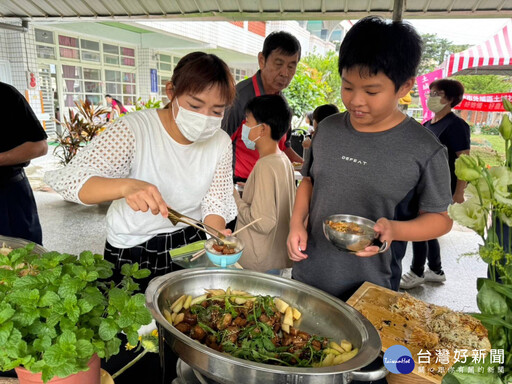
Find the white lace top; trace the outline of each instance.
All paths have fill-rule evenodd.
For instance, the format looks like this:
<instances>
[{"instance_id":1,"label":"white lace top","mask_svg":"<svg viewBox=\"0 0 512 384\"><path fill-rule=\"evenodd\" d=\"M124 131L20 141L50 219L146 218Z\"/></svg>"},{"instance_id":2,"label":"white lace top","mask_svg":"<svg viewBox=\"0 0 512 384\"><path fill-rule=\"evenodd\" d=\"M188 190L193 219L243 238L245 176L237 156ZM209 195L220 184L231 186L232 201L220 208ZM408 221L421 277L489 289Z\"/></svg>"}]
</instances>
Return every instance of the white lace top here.
<instances>
[{"instance_id":1,"label":"white lace top","mask_svg":"<svg viewBox=\"0 0 512 384\"><path fill-rule=\"evenodd\" d=\"M111 178L132 178L142 180L156 185L168 205L179 212L197 219L204 219L207 215L214 214L223 217L227 223L236 217L237 211L233 196L232 169L232 149L230 137L220 129L209 141L185 145L179 144L170 137L161 122L156 110L147 110L129 114L119 119L110 127L80 151L74 159L64 168L45 173L45 181L67 200L83 204L79 199L78 194L83 185L90 177L97 176ZM160 215L132 210L123 198L113 202L107 213L107 239L114 247L127 248L143 243L158 233L172 232L185 226L180 223L176 226Z\"/></svg>"}]
</instances>

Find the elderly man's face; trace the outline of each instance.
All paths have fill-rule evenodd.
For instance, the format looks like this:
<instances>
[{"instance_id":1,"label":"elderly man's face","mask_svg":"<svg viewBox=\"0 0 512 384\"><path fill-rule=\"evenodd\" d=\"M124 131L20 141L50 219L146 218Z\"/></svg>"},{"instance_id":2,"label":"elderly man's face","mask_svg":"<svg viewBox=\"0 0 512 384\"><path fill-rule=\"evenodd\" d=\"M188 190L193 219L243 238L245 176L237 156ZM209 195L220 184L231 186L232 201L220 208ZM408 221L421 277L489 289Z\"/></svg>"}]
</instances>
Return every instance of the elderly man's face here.
<instances>
[{"instance_id":1,"label":"elderly man's face","mask_svg":"<svg viewBox=\"0 0 512 384\"><path fill-rule=\"evenodd\" d=\"M261 75L266 94L274 94L279 92L288 87L295 74L298 62L299 62L299 53L292 55L286 55L280 50L275 50L270 53L270 55L265 59L262 53L259 53L258 60L261 71Z\"/></svg>"}]
</instances>

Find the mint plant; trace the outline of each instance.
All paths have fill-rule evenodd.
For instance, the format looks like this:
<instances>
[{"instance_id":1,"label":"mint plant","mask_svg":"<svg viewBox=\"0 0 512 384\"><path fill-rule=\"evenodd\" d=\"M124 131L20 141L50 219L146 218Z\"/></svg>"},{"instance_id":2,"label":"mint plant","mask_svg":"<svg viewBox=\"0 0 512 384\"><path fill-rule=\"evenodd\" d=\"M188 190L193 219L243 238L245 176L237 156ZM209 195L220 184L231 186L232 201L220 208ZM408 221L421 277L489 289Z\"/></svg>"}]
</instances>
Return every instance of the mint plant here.
<instances>
[{"instance_id":1,"label":"mint plant","mask_svg":"<svg viewBox=\"0 0 512 384\"><path fill-rule=\"evenodd\" d=\"M0 255L0 370L5 371L21 366L33 372L42 372L42 378L45 383L55 376L64 377L88 369L87 363L94 354L107 359L119 352L121 344L120 334L125 333L129 343L134 345L138 343L138 328L151 322L152 318L146 307L144 294L136 292L140 286L133 280L148 277L150 270L139 268L138 264L126 264L122 266L123 280L118 284L108 280L112 275L113 264L103 259L103 256L86 251L78 256L54 252L38 255L31 252L35 245L31 244L24 248L13 250L8 256Z\"/></svg>"}]
</instances>

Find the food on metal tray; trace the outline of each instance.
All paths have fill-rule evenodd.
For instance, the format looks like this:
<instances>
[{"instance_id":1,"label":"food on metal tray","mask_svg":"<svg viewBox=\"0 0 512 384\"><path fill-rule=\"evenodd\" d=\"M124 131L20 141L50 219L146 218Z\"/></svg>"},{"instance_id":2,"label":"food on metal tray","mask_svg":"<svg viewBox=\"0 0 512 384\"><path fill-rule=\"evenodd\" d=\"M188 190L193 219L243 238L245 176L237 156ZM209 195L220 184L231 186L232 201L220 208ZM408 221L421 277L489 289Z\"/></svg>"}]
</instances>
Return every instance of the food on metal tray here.
<instances>
[{"instance_id":1,"label":"food on metal tray","mask_svg":"<svg viewBox=\"0 0 512 384\"><path fill-rule=\"evenodd\" d=\"M409 342L411 342L430 349L437 348L443 348L455 350L465 348L471 350L475 349L482 350L490 350L491 346L488 337L488 331L479 320L467 314L450 310L449 308L426 303L413 297L408 294L403 294L396 302L391 305L390 311L413 320L417 320L421 327L417 326L412 328Z\"/></svg>"},{"instance_id":2,"label":"food on metal tray","mask_svg":"<svg viewBox=\"0 0 512 384\"><path fill-rule=\"evenodd\" d=\"M343 222L345 221L335 222L327 219L326 224L327 224L333 229L339 232L341 232L349 234L363 234L364 232L361 226L355 223L351 222Z\"/></svg>"},{"instance_id":3,"label":"food on metal tray","mask_svg":"<svg viewBox=\"0 0 512 384\"><path fill-rule=\"evenodd\" d=\"M398 343L407 345L413 355L419 351L435 355L437 351L445 351L449 356L453 356L457 351L466 350L470 351L477 350L485 356L490 352L491 346L488 336L488 331L479 320L467 314L453 311L448 308L424 302L404 293L401 297L391 304L389 310L394 317L393 323L403 319L408 325L402 341ZM437 359L431 359L425 365L427 374L431 376L443 376L441 367L450 368L451 362L447 365Z\"/></svg>"},{"instance_id":4,"label":"food on metal tray","mask_svg":"<svg viewBox=\"0 0 512 384\"><path fill-rule=\"evenodd\" d=\"M228 289L206 289L206 294L193 298L189 295L182 295L163 310L164 317L179 331L215 350L228 353L232 356L266 364L302 367L325 367L344 363L358 354L358 348L353 348L352 343L346 340L337 343L324 337L309 334L297 328L303 313L281 299L270 296L252 295L244 291Z\"/></svg>"}]
</instances>

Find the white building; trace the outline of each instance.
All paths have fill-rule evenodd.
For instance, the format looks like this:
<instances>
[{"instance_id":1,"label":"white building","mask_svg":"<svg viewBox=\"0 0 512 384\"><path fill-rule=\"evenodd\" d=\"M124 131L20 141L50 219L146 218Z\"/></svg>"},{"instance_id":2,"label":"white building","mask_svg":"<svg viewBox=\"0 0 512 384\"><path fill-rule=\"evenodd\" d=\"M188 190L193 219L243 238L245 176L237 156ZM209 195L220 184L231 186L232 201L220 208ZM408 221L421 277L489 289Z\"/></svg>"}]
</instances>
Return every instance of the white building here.
<instances>
[{"instance_id":1,"label":"white building","mask_svg":"<svg viewBox=\"0 0 512 384\"><path fill-rule=\"evenodd\" d=\"M151 98L165 100L165 83L171 79L173 69L181 57L192 51L202 51L218 55L228 63L237 82L258 71L257 55L261 50L265 36L276 30L285 30L295 35L301 43L303 56L313 52L321 55L336 46L313 35L294 21L264 22L260 21L240 22L206 21L172 21L88 22L44 22L31 23L25 31L0 29L0 81L10 83L25 95L50 134L55 131L55 124L52 119L59 112L67 114L67 110L74 107L74 101L87 99L96 105L104 103L104 94L109 94L122 101L129 109L139 97L144 100Z\"/></svg>"}]
</instances>

